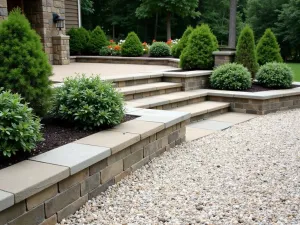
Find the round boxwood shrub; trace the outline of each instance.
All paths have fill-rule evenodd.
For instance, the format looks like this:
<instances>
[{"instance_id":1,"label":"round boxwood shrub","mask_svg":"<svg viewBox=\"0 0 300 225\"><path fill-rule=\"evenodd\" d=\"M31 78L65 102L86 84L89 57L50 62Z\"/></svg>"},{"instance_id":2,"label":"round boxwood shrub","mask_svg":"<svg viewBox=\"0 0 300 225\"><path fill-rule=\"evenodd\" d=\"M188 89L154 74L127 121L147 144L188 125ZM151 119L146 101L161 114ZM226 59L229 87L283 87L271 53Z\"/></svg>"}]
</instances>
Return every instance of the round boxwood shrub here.
<instances>
[{"instance_id":1,"label":"round boxwood shrub","mask_svg":"<svg viewBox=\"0 0 300 225\"><path fill-rule=\"evenodd\" d=\"M122 44L121 53L122 56L133 57L135 57L142 56L144 51L143 48L142 44L139 38L134 32L130 32L127 37L125 41L126 42Z\"/></svg>"},{"instance_id":2,"label":"round boxwood shrub","mask_svg":"<svg viewBox=\"0 0 300 225\"><path fill-rule=\"evenodd\" d=\"M171 49L169 45L168 45L164 42L155 42L151 45L150 50L150 56L153 57L163 57L170 56L171 54Z\"/></svg>"},{"instance_id":3,"label":"round boxwood shrub","mask_svg":"<svg viewBox=\"0 0 300 225\"><path fill-rule=\"evenodd\" d=\"M194 29L190 26L189 25L183 34L183 35L180 39L180 40L177 45L173 46L172 49L172 56L176 57L174 58L179 58L183 50L187 45L189 37L193 30Z\"/></svg>"},{"instance_id":4,"label":"round boxwood shrub","mask_svg":"<svg viewBox=\"0 0 300 225\"><path fill-rule=\"evenodd\" d=\"M259 67L258 63L257 62L257 58L255 48L255 43L253 30L252 30L249 25L245 26L240 35L238 39L236 55L236 61L238 64L242 64L244 66L251 72L253 78Z\"/></svg>"},{"instance_id":5,"label":"round boxwood shrub","mask_svg":"<svg viewBox=\"0 0 300 225\"><path fill-rule=\"evenodd\" d=\"M74 124L81 128L90 130L101 127L110 127L119 124L123 120L124 114L124 103L122 94L121 94L115 90L110 82L103 81L97 76L90 78L88 78L83 75L75 78L68 78L64 81L64 85L56 89L53 98L53 108L50 113L56 118L64 120Z\"/></svg>"},{"instance_id":6,"label":"round boxwood shrub","mask_svg":"<svg viewBox=\"0 0 300 225\"><path fill-rule=\"evenodd\" d=\"M99 55L102 56L110 56L111 54L111 50L107 47L109 46L104 46L106 47L102 47L99 52Z\"/></svg>"},{"instance_id":7,"label":"round boxwood shrub","mask_svg":"<svg viewBox=\"0 0 300 225\"><path fill-rule=\"evenodd\" d=\"M268 63L262 66L261 67L258 72L256 76L257 81L263 86L271 88L290 88L292 84L293 80L293 73L290 67L283 63L278 63L274 62L272 63Z\"/></svg>"},{"instance_id":8,"label":"round boxwood shrub","mask_svg":"<svg viewBox=\"0 0 300 225\"><path fill-rule=\"evenodd\" d=\"M33 114L32 109L28 107L27 103L22 103L23 99L18 94L14 94L9 91L4 91L0 93L0 154L6 157L10 157L14 155L18 154L18 151L29 152L36 147L36 143L42 140L41 128L40 119Z\"/></svg>"},{"instance_id":9,"label":"round boxwood shrub","mask_svg":"<svg viewBox=\"0 0 300 225\"><path fill-rule=\"evenodd\" d=\"M234 63L229 63L220 66L214 70L210 78L210 82L211 86L212 87L216 89L227 90L245 90L251 87L251 73L242 65Z\"/></svg>"},{"instance_id":10,"label":"round boxwood shrub","mask_svg":"<svg viewBox=\"0 0 300 225\"><path fill-rule=\"evenodd\" d=\"M90 52L93 54L99 54L100 50L104 47L108 45L109 43L107 39L106 35L102 29L98 26L91 32L89 43L88 45L89 45Z\"/></svg>"},{"instance_id":11,"label":"round boxwood shrub","mask_svg":"<svg viewBox=\"0 0 300 225\"><path fill-rule=\"evenodd\" d=\"M18 93L28 102L30 107L32 107L36 114L43 115L48 111L51 95L51 83L49 78L52 74L52 69L50 63L49 65L48 57L43 50L43 47L40 40L40 36L32 29L31 29L29 21L21 13L20 9L16 9L9 14L8 19L1 22L0 25L0 86L4 87L5 90L12 90L13 93Z\"/></svg>"},{"instance_id":12,"label":"round boxwood shrub","mask_svg":"<svg viewBox=\"0 0 300 225\"><path fill-rule=\"evenodd\" d=\"M269 62L283 62L283 60L280 53L280 48L276 38L274 34L271 29L267 29L264 34L259 41L256 48L258 63L261 65L263 65Z\"/></svg>"},{"instance_id":13,"label":"round boxwood shrub","mask_svg":"<svg viewBox=\"0 0 300 225\"><path fill-rule=\"evenodd\" d=\"M211 69L214 63L213 52L217 50L216 40L214 36L207 25L204 24L194 29L189 38L187 46L184 49L180 57L180 67L185 70L196 69Z\"/></svg>"},{"instance_id":14,"label":"round boxwood shrub","mask_svg":"<svg viewBox=\"0 0 300 225\"><path fill-rule=\"evenodd\" d=\"M90 33L85 28L81 27L82 28L71 28L67 33L70 37L70 52L72 55L76 55L87 54L89 53L89 45L88 45L90 37Z\"/></svg>"}]
</instances>

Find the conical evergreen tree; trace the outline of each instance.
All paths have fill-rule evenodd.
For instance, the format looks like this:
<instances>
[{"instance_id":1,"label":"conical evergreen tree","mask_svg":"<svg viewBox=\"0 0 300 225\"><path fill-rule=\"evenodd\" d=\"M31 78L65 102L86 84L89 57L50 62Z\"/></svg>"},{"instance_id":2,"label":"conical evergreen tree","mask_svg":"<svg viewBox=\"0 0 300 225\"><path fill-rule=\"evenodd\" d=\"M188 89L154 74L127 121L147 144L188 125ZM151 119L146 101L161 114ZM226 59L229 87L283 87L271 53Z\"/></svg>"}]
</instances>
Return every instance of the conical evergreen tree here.
<instances>
[{"instance_id":1,"label":"conical evergreen tree","mask_svg":"<svg viewBox=\"0 0 300 225\"><path fill-rule=\"evenodd\" d=\"M130 32L127 37L124 44L122 45L121 50L121 54L122 56L133 57L142 56L143 54L143 47L141 42L139 38L134 32Z\"/></svg>"},{"instance_id":2,"label":"conical evergreen tree","mask_svg":"<svg viewBox=\"0 0 300 225\"><path fill-rule=\"evenodd\" d=\"M183 50L187 45L189 37L193 30L194 29L190 26L188 26L184 33L183 34L183 35L177 45L172 48L172 55L177 58L179 58Z\"/></svg>"},{"instance_id":3,"label":"conical evergreen tree","mask_svg":"<svg viewBox=\"0 0 300 225\"><path fill-rule=\"evenodd\" d=\"M236 58L236 62L245 66L251 73L253 78L259 67L257 62L257 58L255 48L255 43L253 30L248 25L243 28L239 37L237 45Z\"/></svg>"},{"instance_id":4,"label":"conical evergreen tree","mask_svg":"<svg viewBox=\"0 0 300 225\"><path fill-rule=\"evenodd\" d=\"M30 105L38 115L43 115L47 111L51 94L51 89L49 77L52 73L52 69L48 61L47 55L45 54L40 40L40 36L33 30L31 28L28 20L21 13L21 9L15 9L9 14L8 19L0 23L0 82L1 86L8 90L9 88L12 92L21 94L22 96Z\"/></svg>"},{"instance_id":5,"label":"conical evergreen tree","mask_svg":"<svg viewBox=\"0 0 300 225\"><path fill-rule=\"evenodd\" d=\"M214 63L213 52L217 50L217 44L216 39L212 33L207 25L204 24L194 29L189 38L188 43L186 47L183 51L180 57L180 67L185 70L194 69L212 69Z\"/></svg>"},{"instance_id":6,"label":"conical evergreen tree","mask_svg":"<svg viewBox=\"0 0 300 225\"><path fill-rule=\"evenodd\" d=\"M102 29L98 26L91 32L89 43L89 48L91 53L95 54L99 54L100 50L104 47L108 45L108 41L106 35Z\"/></svg>"},{"instance_id":7,"label":"conical evergreen tree","mask_svg":"<svg viewBox=\"0 0 300 225\"><path fill-rule=\"evenodd\" d=\"M269 62L283 62L283 60L280 53L280 48L276 38L274 34L271 29L266 29L266 30L264 34L259 41L256 48L258 64L263 65Z\"/></svg>"}]
</instances>

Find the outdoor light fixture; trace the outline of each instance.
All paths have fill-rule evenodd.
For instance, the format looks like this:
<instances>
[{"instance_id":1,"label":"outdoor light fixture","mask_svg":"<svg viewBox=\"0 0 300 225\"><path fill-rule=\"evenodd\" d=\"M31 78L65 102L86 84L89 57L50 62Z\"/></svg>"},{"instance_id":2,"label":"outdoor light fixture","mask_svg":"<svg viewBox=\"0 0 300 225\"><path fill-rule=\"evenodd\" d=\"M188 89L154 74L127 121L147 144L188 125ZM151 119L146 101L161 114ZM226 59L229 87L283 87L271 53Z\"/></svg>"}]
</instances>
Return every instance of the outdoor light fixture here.
<instances>
[{"instance_id":1,"label":"outdoor light fixture","mask_svg":"<svg viewBox=\"0 0 300 225\"><path fill-rule=\"evenodd\" d=\"M64 29L64 24L65 18L62 17L55 13L53 13L53 21L56 25L56 29L57 27L60 31L63 27Z\"/></svg>"}]
</instances>

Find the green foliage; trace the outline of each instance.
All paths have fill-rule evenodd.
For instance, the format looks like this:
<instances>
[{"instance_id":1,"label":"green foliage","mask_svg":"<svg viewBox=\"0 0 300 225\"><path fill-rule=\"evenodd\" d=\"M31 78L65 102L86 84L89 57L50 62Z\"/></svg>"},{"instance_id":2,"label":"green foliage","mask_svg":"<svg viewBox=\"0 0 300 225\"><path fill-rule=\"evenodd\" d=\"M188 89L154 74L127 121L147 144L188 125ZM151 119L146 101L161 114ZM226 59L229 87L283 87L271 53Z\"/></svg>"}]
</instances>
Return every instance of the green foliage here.
<instances>
[{"instance_id":1,"label":"green foliage","mask_svg":"<svg viewBox=\"0 0 300 225\"><path fill-rule=\"evenodd\" d=\"M124 44L122 44L121 54L122 56L133 57L142 56L143 54L143 47L141 42L138 36L134 32L130 32L127 37Z\"/></svg>"},{"instance_id":2,"label":"green foliage","mask_svg":"<svg viewBox=\"0 0 300 225\"><path fill-rule=\"evenodd\" d=\"M31 108L29 108L27 104L23 104L23 99L17 94L13 94L9 91L5 91L0 93L0 156L9 157L18 154L18 151L30 152L32 150L36 147L36 143L42 140L42 135L40 131L41 130L40 119L34 115Z\"/></svg>"},{"instance_id":3,"label":"green foliage","mask_svg":"<svg viewBox=\"0 0 300 225\"><path fill-rule=\"evenodd\" d=\"M257 71L259 66L258 66L256 53L255 48L255 43L253 31L249 25L245 26L240 35L238 39L236 55L236 62L239 64L243 64L241 65L245 66L251 73L253 77Z\"/></svg>"},{"instance_id":4,"label":"green foliage","mask_svg":"<svg viewBox=\"0 0 300 225\"><path fill-rule=\"evenodd\" d=\"M88 45L90 37L90 34L86 29L82 28L71 28L67 33L70 37L70 53L73 55L89 54L89 47Z\"/></svg>"},{"instance_id":5,"label":"green foliage","mask_svg":"<svg viewBox=\"0 0 300 225\"><path fill-rule=\"evenodd\" d=\"M102 80L97 76L92 78L88 78L84 76L73 78L67 78L65 81L63 86L56 89L53 99L53 106L51 113L54 117L71 122L84 129L93 129L101 127L110 127L119 124L123 120L124 114L124 103L122 95L114 89L111 83Z\"/></svg>"},{"instance_id":6,"label":"green foliage","mask_svg":"<svg viewBox=\"0 0 300 225\"><path fill-rule=\"evenodd\" d=\"M119 56L121 55L121 51L116 49L115 47L109 46L105 46L107 47L102 47L99 52L99 55L102 56Z\"/></svg>"},{"instance_id":7,"label":"green foliage","mask_svg":"<svg viewBox=\"0 0 300 225\"><path fill-rule=\"evenodd\" d=\"M180 56L178 49L178 43L176 44L174 44L171 49L171 55L176 58L179 58Z\"/></svg>"},{"instance_id":8,"label":"green foliage","mask_svg":"<svg viewBox=\"0 0 300 225\"><path fill-rule=\"evenodd\" d=\"M264 34L259 41L256 48L258 63L261 65L263 65L267 63L268 62L283 62L282 58L280 54L280 48L275 36L271 30L272 29L267 29Z\"/></svg>"},{"instance_id":9,"label":"green foliage","mask_svg":"<svg viewBox=\"0 0 300 225\"><path fill-rule=\"evenodd\" d=\"M263 86L271 88L290 88L292 84L293 80L293 73L291 69L287 64L281 63L271 62L273 63L268 63L262 66L261 67L258 72L256 76L257 81Z\"/></svg>"},{"instance_id":10,"label":"green foliage","mask_svg":"<svg viewBox=\"0 0 300 225\"><path fill-rule=\"evenodd\" d=\"M7 19L0 23L0 84L7 90L11 90L20 94L25 100L25 101L30 103L30 107L32 107L37 114L42 115L47 112L51 95L51 90L49 77L52 73L52 69L48 61L47 55L44 53L40 38L34 30L32 30L28 21L21 13L19 9L11 11Z\"/></svg>"},{"instance_id":11,"label":"green foliage","mask_svg":"<svg viewBox=\"0 0 300 225\"><path fill-rule=\"evenodd\" d=\"M210 83L213 88L225 90L245 90L251 87L252 83L251 82L251 75L247 68L239 64L233 63L229 63L220 66L214 70L210 78Z\"/></svg>"},{"instance_id":12,"label":"green foliage","mask_svg":"<svg viewBox=\"0 0 300 225\"><path fill-rule=\"evenodd\" d=\"M93 0L81 0L81 10L84 15L89 15L94 13L95 9L93 8L94 2L93 4Z\"/></svg>"},{"instance_id":13,"label":"green foliage","mask_svg":"<svg viewBox=\"0 0 300 225\"><path fill-rule=\"evenodd\" d=\"M164 42L155 42L151 45L150 50L150 56L153 57L163 57L170 56L171 54L171 49L169 45L168 45Z\"/></svg>"},{"instance_id":14,"label":"green foliage","mask_svg":"<svg viewBox=\"0 0 300 225\"><path fill-rule=\"evenodd\" d=\"M185 70L196 69L211 69L214 63L213 52L217 50L217 48L214 36L207 25L204 24L194 29L189 38L188 43L186 47L183 51L180 57L180 67Z\"/></svg>"},{"instance_id":15,"label":"green foliage","mask_svg":"<svg viewBox=\"0 0 300 225\"><path fill-rule=\"evenodd\" d=\"M109 42L108 41L106 37L106 35L102 29L98 26L91 32L89 43L88 45L89 45L90 52L93 54L99 54L100 50L104 47L108 45Z\"/></svg>"},{"instance_id":16,"label":"green foliage","mask_svg":"<svg viewBox=\"0 0 300 225\"><path fill-rule=\"evenodd\" d=\"M172 48L172 55L177 58L179 58L182 52L187 45L189 37L193 30L194 29L190 26L188 26L180 40L176 46L174 50L173 48L175 47Z\"/></svg>"}]
</instances>

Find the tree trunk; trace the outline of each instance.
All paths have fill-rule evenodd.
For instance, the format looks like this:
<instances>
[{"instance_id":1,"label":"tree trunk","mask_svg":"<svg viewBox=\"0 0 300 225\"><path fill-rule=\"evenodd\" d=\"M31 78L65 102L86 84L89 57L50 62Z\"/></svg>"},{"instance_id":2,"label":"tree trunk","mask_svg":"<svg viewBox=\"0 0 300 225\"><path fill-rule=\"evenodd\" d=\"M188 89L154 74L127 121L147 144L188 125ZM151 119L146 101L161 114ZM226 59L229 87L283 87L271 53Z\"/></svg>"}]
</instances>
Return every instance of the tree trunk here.
<instances>
[{"instance_id":1,"label":"tree trunk","mask_svg":"<svg viewBox=\"0 0 300 225\"><path fill-rule=\"evenodd\" d=\"M171 38L171 12L168 12L167 17L167 40L170 40Z\"/></svg>"},{"instance_id":2,"label":"tree trunk","mask_svg":"<svg viewBox=\"0 0 300 225\"><path fill-rule=\"evenodd\" d=\"M230 15L229 28L229 32L228 47L231 48L236 48L236 26L237 8L237 0L230 0Z\"/></svg>"},{"instance_id":3,"label":"tree trunk","mask_svg":"<svg viewBox=\"0 0 300 225\"><path fill-rule=\"evenodd\" d=\"M156 13L155 25L154 32L154 40L158 39L157 38L158 22L158 13Z\"/></svg>"}]
</instances>

